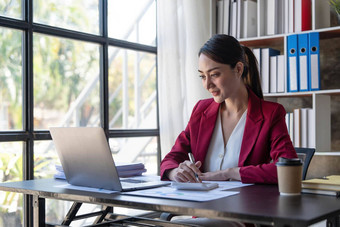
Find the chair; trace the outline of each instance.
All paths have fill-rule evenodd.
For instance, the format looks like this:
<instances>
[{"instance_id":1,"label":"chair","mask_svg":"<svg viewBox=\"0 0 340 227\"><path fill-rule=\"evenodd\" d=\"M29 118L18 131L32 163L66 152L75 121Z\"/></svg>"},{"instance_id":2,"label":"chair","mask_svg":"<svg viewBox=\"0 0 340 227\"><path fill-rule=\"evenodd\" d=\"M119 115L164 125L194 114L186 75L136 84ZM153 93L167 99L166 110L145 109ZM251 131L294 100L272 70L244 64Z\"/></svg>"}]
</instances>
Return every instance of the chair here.
<instances>
[{"instance_id":1,"label":"chair","mask_svg":"<svg viewBox=\"0 0 340 227\"><path fill-rule=\"evenodd\" d=\"M315 149L313 148L298 148L296 147L295 149L298 156L303 162L303 167L302 180L305 180L306 178L308 168L313 156L315 152Z\"/></svg>"}]
</instances>

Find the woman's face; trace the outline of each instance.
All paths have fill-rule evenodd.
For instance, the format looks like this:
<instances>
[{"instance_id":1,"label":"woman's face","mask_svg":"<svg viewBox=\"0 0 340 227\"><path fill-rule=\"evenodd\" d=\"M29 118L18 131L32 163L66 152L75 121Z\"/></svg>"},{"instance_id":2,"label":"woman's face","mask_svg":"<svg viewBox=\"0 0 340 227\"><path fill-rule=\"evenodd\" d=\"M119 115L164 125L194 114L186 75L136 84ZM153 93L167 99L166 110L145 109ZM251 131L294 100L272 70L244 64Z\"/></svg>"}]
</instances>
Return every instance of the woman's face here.
<instances>
[{"instance_id":1,"label":"woman's face","mask_svg":"<svg viewBox=\"0 0 340 227\"><path fill-rule=\"evenodd\" d=\"M228 98L232 96L239 88L241 81L241 77L243 70L243 63L238 62L233 70L230 65L218 63L212 60L202 53L199 57L199 67L198 71L202 80L204 88L208 90L212 95L216 103L220 103L224 101Z\"/></svg>"}]
</instances>

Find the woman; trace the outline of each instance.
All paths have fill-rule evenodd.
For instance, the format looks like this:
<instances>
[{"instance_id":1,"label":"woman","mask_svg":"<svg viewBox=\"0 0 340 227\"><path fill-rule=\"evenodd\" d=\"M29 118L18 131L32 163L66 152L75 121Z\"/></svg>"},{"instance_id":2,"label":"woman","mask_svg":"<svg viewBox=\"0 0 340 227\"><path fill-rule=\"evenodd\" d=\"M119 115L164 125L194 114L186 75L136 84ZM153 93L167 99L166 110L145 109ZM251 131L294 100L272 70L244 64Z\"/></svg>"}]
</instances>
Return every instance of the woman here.
<instances>
[{"instance_id":1,"label":"woman","mask_svg":"<svg viewBox=\"0 0 340 227\"><path fill-rule=\"evenodd\" d=\"M246 47L242 47L236 39L231 36L218 34L209 39L199 51L199 67L198 71L204 87L212 94L213 98L199 101L194 108L186 129L179 135L172 149L161 162L161 179L183 182L191 182L215 180L221 181L228 180L238 180L244 183L256 183L277 184L277 173L275 164L279 157L296 158L297 156L289 136L285 122L285 111L282 105L264 100L260 84L257 62L251 50ZM188 159L188 152L193 153L196 163L191 163ZM200 179L195 178L196 173Z\"/></svg>"}]
</instances>

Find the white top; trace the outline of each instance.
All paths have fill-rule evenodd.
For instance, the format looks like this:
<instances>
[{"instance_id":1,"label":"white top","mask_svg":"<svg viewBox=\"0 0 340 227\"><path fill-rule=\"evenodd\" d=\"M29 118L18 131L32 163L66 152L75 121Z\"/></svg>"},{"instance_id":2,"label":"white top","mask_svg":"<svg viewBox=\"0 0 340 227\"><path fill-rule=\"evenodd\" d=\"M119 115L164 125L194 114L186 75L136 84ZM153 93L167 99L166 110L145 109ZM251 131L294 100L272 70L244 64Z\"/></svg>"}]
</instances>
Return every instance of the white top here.
<instances>
[{"instance_id":1,"label":"white top","mask_svg":"<svg viewBox=\"0 0 340 227\"><path fill-rule=\"evenodd\" d=\"M204 172L216 171L239 166L238 165L239 157L243 136L246 121L247 109L243 114L235 127L232 132L225 148L224 143L221 121L221 115L219 111L211 141L208 150L207 155L205 159L204 166Z\"/></svg>"}]
</instances>

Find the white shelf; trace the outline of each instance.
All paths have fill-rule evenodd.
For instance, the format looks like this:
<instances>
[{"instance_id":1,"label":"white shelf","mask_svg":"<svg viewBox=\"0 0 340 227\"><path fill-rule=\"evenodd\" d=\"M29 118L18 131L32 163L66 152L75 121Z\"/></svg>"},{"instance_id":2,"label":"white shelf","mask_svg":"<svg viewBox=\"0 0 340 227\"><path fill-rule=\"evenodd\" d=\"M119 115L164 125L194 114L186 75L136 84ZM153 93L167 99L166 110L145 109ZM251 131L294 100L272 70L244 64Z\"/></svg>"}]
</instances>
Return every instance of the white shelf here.
<instances>
[{"instance_id":1,"label":"white shelf","mask_svg":"<svg viewBox=\"0 0 340 227\"><path fill-rule=\"evenodd\" d=\"M255 37L243 38L239 39L240 42L252 42L257 41L266 42L266 40L278 39L282 39L287 36L294 34L300 34L313 32L317 32L321 33L322 37L328 37L328 33L329 35L333 34L338 36L336 37L339 37L340 31L340 26L334 26L336 27L322 28L313 30L309 30L303 31L296 33L297 32L280 34L271 35L259 36Z\"/></svg>"},{"instance_id":2,"label":"white shelf","mask_svg":"<svg viewBox=\"0 0 340 227\"><path fill-rule=\"evenodd\" d=\"M300 92L278 93L274 93L264 94L264 97L278 97L276 98L283 97L288 97L311 96L312 98L313 94L318 95L318 94L329 95L340 95L340 89L331 89L329 90L322 90L314 91Z\"/></svg>"}]
</instances>

